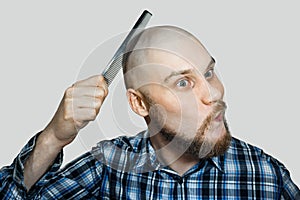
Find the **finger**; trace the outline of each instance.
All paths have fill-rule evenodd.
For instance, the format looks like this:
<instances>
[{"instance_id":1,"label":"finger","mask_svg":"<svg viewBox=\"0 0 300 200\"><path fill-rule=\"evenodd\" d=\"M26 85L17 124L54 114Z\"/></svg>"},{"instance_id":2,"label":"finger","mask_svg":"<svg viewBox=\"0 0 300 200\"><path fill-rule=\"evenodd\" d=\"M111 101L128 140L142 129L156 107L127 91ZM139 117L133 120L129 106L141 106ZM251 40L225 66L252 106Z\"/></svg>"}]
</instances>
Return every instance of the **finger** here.
<instances>
[{"instance_id":1,"label":"finger","mask_svg":"<svg viewBox=\"0 0 300 200\"><path fill-rule=\"evenodd\" d=\"M108 94L108 86L106 82L103 82L105 83L98 86L99 88L104 90L104 96L106 97Z\"/></svg>"},{"instance_id":2,"label":"finger","mask_svg":"<svg viewBox=\"0 0 300 200\"><path fill-rule=\"evenodd\" d=\"M70 92L70 95L68 95L68 98L73 98L85 96L92 97L103 97L107 95L107 92L104 87L100 86L96 87L88 86L80 86L76 87L73 87Z\"/></svg>"},{"instance_id":3,"label":"finger","mask_svg":"<svg viewBox=\"0 0 300 200\"><path fill-rule=\"evenodd\" d=\"M92 76L86 79L79 81L74 84L74 86L99 86L103 84L106 84L106 82L103 76L101 75L96 75Z\"/></svg>"},{"instance_id":4,"label":"finger","mask_svg":"<svg viewBox=\"0 0 300 200\"><path fill-rule=\"evenodd\" d=\"M73 99L72 103L71 101L70 103L74 104L72 106L73 109L82 108L91 108L96 109L100 108L101 104L102 106L103 98L85 97L87 96L79 98Z\"/></svg>"},{"instance_id":5,"label":"finger","mask_svg":"<svg viewBox=\"0 0 300 200\"><path fill-rule=\"evenodd\" d=\"M92 120L96 117L97 113L96 109L95 108L83 107L79 108L79 107L74 108L74 106L72 102L69 102L71 100L68 100L68 103L66 105L64 108L64 119L70 121L68 120L75 121L87 121Z\"/></svg>"},{"instance_id":6,"label":"finger","mask_svg":"<svg viewBox=\"0 0 300 200\"><path fill-rule=\"evenodd\" d=\"M80 109L76 109L73 116L74 121L81 122L87 122L95 120L97 116L96 110L91 108L78 108Z\"/></svg>"}]
</instances>

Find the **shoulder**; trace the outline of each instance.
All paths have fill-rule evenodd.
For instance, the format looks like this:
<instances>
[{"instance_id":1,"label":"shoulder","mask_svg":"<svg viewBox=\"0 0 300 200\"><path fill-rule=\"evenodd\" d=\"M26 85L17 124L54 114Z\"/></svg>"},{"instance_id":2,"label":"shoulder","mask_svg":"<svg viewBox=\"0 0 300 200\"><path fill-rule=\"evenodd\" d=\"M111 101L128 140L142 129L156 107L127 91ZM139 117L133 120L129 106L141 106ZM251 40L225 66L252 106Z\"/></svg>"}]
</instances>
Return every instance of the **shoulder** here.
<instances>
[{"instance_id":1,"label":"shoulder","mask_svg":"<svg viewBox=\"0 0 300 200\"><path fill-rule=\"evenodd\" d=\"M144 149L146 144L147 139L148 139L147 135L147 131L143 131L133 136L120 136L116 138L114 138L110 140L105 140L101 141L98 143L96 148L118 148L127 151L138 152Z\"/></svg>"},{"instance_id":2,"label":"shoulder","mask_svg":"<svg viewBox=\"0 0 300 200\"><path fill-rule=\"evenodd\" d=\"M232 138L230 148L234 148L236 150L253 150L257 152L262 153L263 150L262 149L258 147L241 140L237 138L233 137Z\"/></svg>"},{"instance_id":3,"label":"shoulder","mask_svg":"<svg viewBox=\"0 0 300 200\"><path fill-rule=\"evenodd\" d=\"M286 168L282 163L272 156L266 153L260 148L253 145L247 143L236 138L232 138L231 144L228 150L224 155L224 169L226 176L229 180L238 180L239 183L244 184L252 183L258 185L262 192L264 191L269 193L278 192L286 199L298 199L300 195L300 192L298 188L292 180L289 172Z\"/></svg>"},{"instance_id":4,"label":"shoulder","mask_svg":"<svg viewBox=\"0 0 300 200\"><path fill-rule=\"evenodd\" d=\"M254 158L259 159L263 161L271 162L272 158L273 159L277 160L270 155L266 153L265 153L263 149L254 145L248 143L237 138L233 137L229 148L228 151L229 154L236 155L250 156L250 158Z\"/></svg>"},{"instance_id":5,"label":"shoulder","mask_svg":"<svg viewBox=\"0 0 300 200\"><path fill-rule=\"evenodd\" d=\"M231 162L236 164L237 165L242 166L246 166L247 171L250 171L259 172L263 174L268 174L276 176L277 178L281 176L282 171L287 171L285 167L282 163L272 156L267 153L262 149L254 145L248 143L239 139L233 137L231 143L231 144L225 156L226 157L228 162Z\"/></svg>"},{"instance_id":6,"label":"shoulder","mask_svg":"<svg viewBox=\"0 0 300 200\"><path fill-rule=\"evenodd\" d=\"M93 148L91 152L95 159L103 164L107 167L114 169L121 170L136 170L137 167L143 168L149 159L152 164L151 156L153 152L150 146L150 141L148 136L147 131L143 131L132 137L125 136L121 136L117 138L111 140L107 140L99 142L96 147Z\"/></svg>"}]
</instances>

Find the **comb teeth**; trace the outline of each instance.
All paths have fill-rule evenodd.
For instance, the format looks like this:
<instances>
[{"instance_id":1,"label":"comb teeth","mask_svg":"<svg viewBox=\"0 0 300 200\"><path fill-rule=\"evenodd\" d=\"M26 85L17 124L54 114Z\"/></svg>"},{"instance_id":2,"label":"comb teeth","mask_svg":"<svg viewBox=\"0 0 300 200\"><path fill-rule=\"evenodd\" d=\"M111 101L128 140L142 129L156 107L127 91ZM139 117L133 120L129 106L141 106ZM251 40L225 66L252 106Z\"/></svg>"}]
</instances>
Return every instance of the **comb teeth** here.
<instances>
[{"instance_id":1,"label":"comb teeth","mask_svg":"<svg viewBox=\"0 0 300 200\"><path fill-rule=\"evenodd\" d=\"M144 10L144 11L135 24L118 49L111 60L110 61L106 68L102 73L108 85L109 86L122 67L122 62L123 54L127 44L131 38L132 39L135 36L140 32L141 32L143 28L145 28L146 25L150 19L150 18L152 15L151 13L146 10Z\"/></svg>"},{"instance_id":2,"label":"comb teeth","mask_svg":"<svg viewBox=\"0 0 300 200\"><path fill-rule=\"evenodd\" d=\"M122 67L122 56L119 56L117 57L113 60L112 61L108 70L103 74L104 78L106 81L108 86L110 85Z\"/></svg>"}]
</instances>

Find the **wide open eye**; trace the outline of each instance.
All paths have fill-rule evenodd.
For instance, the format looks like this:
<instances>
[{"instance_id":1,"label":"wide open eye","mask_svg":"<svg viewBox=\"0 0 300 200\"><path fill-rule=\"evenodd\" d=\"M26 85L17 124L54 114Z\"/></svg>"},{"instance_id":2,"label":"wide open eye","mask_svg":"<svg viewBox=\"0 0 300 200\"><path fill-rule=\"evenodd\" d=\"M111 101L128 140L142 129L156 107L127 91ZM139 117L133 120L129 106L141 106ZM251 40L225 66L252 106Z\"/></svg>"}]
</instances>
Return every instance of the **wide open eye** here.
<instances>
[{"instance_id":1,"label":"wide open eye","mask_svg":"<svg viewBox=\"0 0 300 200\"><path fill-rule=\"evenodd\" d=\"M207 79L211 79L214 75L214 69L212 68L208 70L204 75L205 78Z\"/></svg>"},{"instance_id":2,"label":"wide open eye","mask_svg":"<svg viewBox=\"0 0 300 200\"><path fill-rule=\"evenodd\" d=\"M185 78L186 79L180 79L176 84L177 87L181 88L192 87L193 86L193 82L192 84L191 81Z\"/></svg>"}]
</instances>

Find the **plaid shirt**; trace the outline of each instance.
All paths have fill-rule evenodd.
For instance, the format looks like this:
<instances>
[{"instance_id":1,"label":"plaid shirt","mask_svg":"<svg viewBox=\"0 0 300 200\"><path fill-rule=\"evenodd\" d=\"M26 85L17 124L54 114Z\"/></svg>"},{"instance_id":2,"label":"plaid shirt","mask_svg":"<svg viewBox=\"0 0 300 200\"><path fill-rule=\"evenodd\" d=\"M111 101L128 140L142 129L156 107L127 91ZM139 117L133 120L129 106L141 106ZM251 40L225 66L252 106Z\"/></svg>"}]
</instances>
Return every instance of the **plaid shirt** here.
<instances>
[{"instance_id":1,"label":"plaid shirt","mask_svg":"<svg viewBox=\"0 0 300 200\"><path fill-rule=\"evenodd\" d=\"M297 186L293 183L287 170L280 162L265 153L260 149L232 137L231 145L225 154L201 161L181 176L167 166L161 166L156 159L155 152L145 131L134 137L120 137L113 140L101 142L94 148L67 165L64 169L59 170L62 160L62 153L59 154L51 168L27 193L24 184L23 176L24 162L34 147L37 135L31 139L16 158L11 166L3 167L0 172L0 199L233 199L300 199L300 192Z\"/></svg>"}]
</instances>

